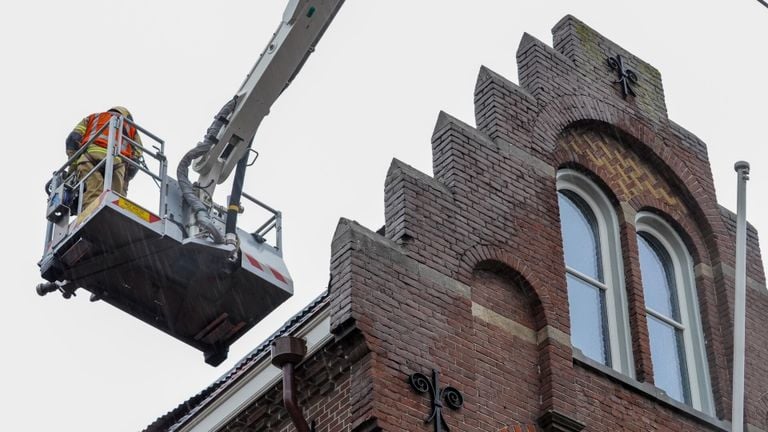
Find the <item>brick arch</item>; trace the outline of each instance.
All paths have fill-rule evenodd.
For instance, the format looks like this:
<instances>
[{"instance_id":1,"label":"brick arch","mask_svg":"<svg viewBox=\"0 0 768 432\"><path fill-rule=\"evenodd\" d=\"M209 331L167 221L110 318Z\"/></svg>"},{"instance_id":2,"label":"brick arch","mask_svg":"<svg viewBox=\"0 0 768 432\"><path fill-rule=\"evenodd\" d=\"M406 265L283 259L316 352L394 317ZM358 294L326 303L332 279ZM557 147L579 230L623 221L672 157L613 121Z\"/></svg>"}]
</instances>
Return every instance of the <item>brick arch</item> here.
<instances>
[{"instance_id":1,"label":"brick arch","mask_svg":"<svg viewBox=\"0 0 768 432\"><path fill-rule=\"evenodd\" d=\"M631 146L635 151L642 150L649 152L658 170L671 179L673 183L698 203L711 201L706 195L705 190L683 162L672 154L671 150L665 145L665 133L642 118L635 116L612 103L584 95L567 95L554 100L545 107L530 123L534 141L551 155L551 162L564 162L564 155L559 147L559 139L563 131L577 125L591 123L609 125L630 139Z\"/></svg>"},{"instance_id":2,"label":"brick arch","mask_svg":"<svg viewBox=\"0 0 768 432\"><path fill-rule=\"evenodd\" d=\"M562 131L575 124L593 121L612 125L646 146L673 169L684 170L685 166L679 161L665 159L664 139L654 127L647 121L634 115L607 101L599 100L587 95L567 95L556 99L546 105L530 123L530 129L536 142L546 151L553 152L557 146L557 139Z\"/></svg>"},{"instance_id":3,"label":"brick arch","mask_svg":"<svg viewBox=\"0 0 768 432\"><path fill-rule=\"evenodd\" d=\"M472 283L474 271L480 268L485 268L489 265L503 265L516 276L516 280L531 291L535 297L535 301L541 305L536 317L538 326L543 327L555 323L552 315L557 313L554 308L548 286L542 283L539 278L523 260L500 248L486 244L480 244L467 249L461 257L460 271L457 278L468 285Z\"/></svg>"},{"instance_id":4,"label":"brick arch","mask_svg":"<svg viewBox=\"0 0 768 432\"><path fill-rule=\"evenodd\" d=\"M693 259L695 265L701 263L711 265L709 253L701 234L701 228L685 214L681 214L679 210L674 208L663 201L647 193L643 193L635 196L627 202L635 212L646 211L655 214L667 222L677 233L683 241Z\"/></svg>"},{"instance_id":5,"label":"brick arch","mask_svg":"<svg viewBox=\"0 0 768 432\"><path fill-rule=\"evenodd\" d=\"M540 396L544 397L540 408L543 415L550 411L567 411L567 403L547 395L557 394L564 395L566 401L576 399L573 375L572 348L569 344L551 336L551 332L559 330L570 335L569 315L567 309L567 296L563 268L561 293L554 291L558 285L552 283L546 284L524 261L500 247L487 244L477 244L467 249L460 258L459 270L455 274L456 279L472 286L476 269L481 269L489 265L502 266L516 275L516 281L529 289L532 294L537 297L540 304L540 311L535 314L536 323L541 327L538 332L539 340L538 347L539 363L543 370L550 371L540 377ZM555 308L555 304L563 305L567 310L561 312ZM542 329L548 337L541 340Z\"/></svg>"},{"instance_id":6,"label":"brick arch","mask_svg":"<svg viewBox=\"0 0 768 432\"><path fill-rule=\"evenodd\" d=\"M617 134L617 141L626 142L629 150L640 158L651 162L654 168L673 190L679 191L681 198L690 203L695 203L694 211L703 212L698 200L690 190L703 191L697 180L686 166L667 149L663 149L660 157L658 153L649 151L649 147L635 137L626 133L623 129L618 128L614 125L598 121L579 121L566 126L557 134L556 145L551 154L553 165L562 166L572 163L582 165L598 175L607 185L615 186L610 180L612 176L605 167L596 165L584 155L568 150L562 141L568 131L581 127L585 130L608 132L606 126L614 129L609 132ZM689 179L692 183L692 190L681 178ZM705 201L710 201L705 196Z\"/></svg>"},{"instance_id":7,"label":"brick arch","mask_svg":"<svg viewBox=\"0 0 768 432\"><path fill-rule=\"evenodd\" d=\"M539 414L537 410L543 406L541 400L546 388L552 388L547 377L538 372L548 365L549 350L540 344L538 338L539 333L544 327L543 308L540 300L534 290L521 274L507 264L495 259L487 259L477 263L472 274L474 280L470 283L474 335L482 350L486 348L486 340L495 340L494 345L498 350L488 368L478 368L476 379L480 382L490 380L508 381L516 393L528 395L533 403L516 404L514 419L518 421L535 422ZM476 306L498 317L503 317L505 324L488 319L488 315L475 315ZM482 399L493 399L497 393L492 390L478 387L478 396ZM494 415L486 407L477 407L478 420L483 416ZM519 378L526 375L526 379Z\"/></svg>"},{"instance_id":8,"label":"brick arch","mask_svg":"<svg viewBox=\"0 0 768 432\"><path fill-rule=\"evenodd\" d=\"M603 193L614 208L614 212L616 213L620 220L623 220L620 207L620 201L614 192L616 189L612 183L612 177L608 171L603 167L594 165L593 163L583 156L578 154L567 152L569 155L569 159L565 159L565 162L558 162L557 170L566 169L571 169L577 171L590 179Z\"/></svg>"},{"instance_id":9,"label":"brick arch","mask_svg":"<svg viewBox=\"0 0 768 432\"><path fill-rule=\"evenodd\" d=\"M708 191L699 181L697 177L671 150L665 141L666 129L660 130L649 122L632 114L613 104L584 95L568 95L559 98L547 105L531 123L531 130L536 144L550 154L550 162L554 167L573 162L586 166L604 179L609 178L603 168L596 167L579 155L564 149L560 142L564 133L571 128L580 126L587 127L611 127L618 135L619 139L625 138L631 150L643 158L651 161L655 168L680 195L695 216L699 230L705 236L706 248L707 254L712 261L719 260L720 249L717 244L716 233L726 231L716 212L708 212L704 209L717 210L717 205L713 197L709 196Z\"/></svg>"},{"instance_id":10,"label":"brick arch","mask_svg":"<svg viewBox=\"0 0 768 432\"><path fill-rule=\"evenodd\" d=\"M692 256L695 264L702 263L711 265L709 250L701 234L704 230L689 217L670 205L666 202L646 192L641 192L625 201L635 212L648 211L658 215L668 222L679 234ZM592 180L606 196L614 207L614 210L621 221L634 224L634 221L625 221L623 213L619 207L619 200L614 192L616 188L610 172L603 167L597 166L582 155L573 153L566 150L559 151L558 170L566 168L574 169L584 174Z\"/></svg>"}]
</instances>

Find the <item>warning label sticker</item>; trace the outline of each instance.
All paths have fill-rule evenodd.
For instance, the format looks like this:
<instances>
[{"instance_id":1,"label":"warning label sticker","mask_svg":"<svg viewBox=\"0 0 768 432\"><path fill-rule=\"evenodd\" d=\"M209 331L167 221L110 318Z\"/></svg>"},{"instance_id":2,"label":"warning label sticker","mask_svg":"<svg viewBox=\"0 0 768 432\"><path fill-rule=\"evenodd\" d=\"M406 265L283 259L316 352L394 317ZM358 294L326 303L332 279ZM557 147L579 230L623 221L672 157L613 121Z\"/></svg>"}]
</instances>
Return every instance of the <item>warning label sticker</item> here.
<instances>
[{"instance_id":1,"label":"warning label sticker","mask_svg":"<svg viewBox=\"0 0 768 432\"><path fill-rule=\"evenodd\" d=\"M119 198L114 204L123 209L129 211L145 221L152 223L156 222L160 220L160 218L139 206L123 198Z\"/></svg>"}]
</instances>

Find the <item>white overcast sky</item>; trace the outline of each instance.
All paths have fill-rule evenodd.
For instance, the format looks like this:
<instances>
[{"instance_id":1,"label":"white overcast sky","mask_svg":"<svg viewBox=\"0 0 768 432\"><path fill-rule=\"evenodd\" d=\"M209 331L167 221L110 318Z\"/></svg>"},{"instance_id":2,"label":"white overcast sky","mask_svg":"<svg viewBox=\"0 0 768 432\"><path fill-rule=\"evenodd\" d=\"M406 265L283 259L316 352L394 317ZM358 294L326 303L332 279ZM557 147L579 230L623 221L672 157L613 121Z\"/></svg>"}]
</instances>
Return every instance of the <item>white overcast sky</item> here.
<instances>
[{"instance_id":1,"label":"white overcast sky","mask_svg":"<svg viewBox=\"0 0 768 432\"><path fill-rule=\"evenodd\" d=\"M201 138L217 109L234 94L279 22L287 0L217 1L178 1L32 0L0 4L0 112L6 169L1 173L5 210L2 214L4 295L0 301L1 354L0 359L0 430L42 431L137 431L208 385L323 289L328 279L330 240L339 217L351 218L374 230L383 225L383 184L393 156L431 175L430 135L440 109L474 125L473 92L477 71L482 64L517 82L515 51L524 31L552 45L550 29L566 14L572 14L662 71L670 117L707 142L720 204L735 210L735 160L746 159L753 165L749 188L749 219L768 240L768 165L766 161L768 10L755 0L683 1L348 0L296 81L280 98L258 132L255 145L262 155L248 173L246 190L284 212L285 257L295 281L296 296L232 347L229 360L216 369L204 364L201 353L103 303L89 303L86 294L66 302L59 296L38 297L33 290L41 280L36 264L41 255L45 225L43 183L63 159L63 141L76 122L87 114L118 104L131 108L137 121L166 140L172 173L181 155ZM154 202L151 188L137 186L130 191L135 200Z\"/></svg>"}]
</instances>

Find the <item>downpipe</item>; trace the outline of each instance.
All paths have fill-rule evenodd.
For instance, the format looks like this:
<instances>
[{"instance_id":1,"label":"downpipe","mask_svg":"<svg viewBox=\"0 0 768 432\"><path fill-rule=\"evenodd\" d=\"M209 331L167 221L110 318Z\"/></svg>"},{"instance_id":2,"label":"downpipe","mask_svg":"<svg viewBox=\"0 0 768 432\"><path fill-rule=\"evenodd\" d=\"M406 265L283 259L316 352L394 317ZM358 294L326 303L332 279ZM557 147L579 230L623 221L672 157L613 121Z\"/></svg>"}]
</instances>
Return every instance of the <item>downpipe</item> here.
<instances>
[{"instance_id":1,"label":"downpipe","mask_svg":"<svg viewBox=\"0 0 768 432\"><path fill-rule=\"evenodd\" d=\"M315 432L315 427L314 420L310 425L305 418L303 412L298 403L296 390L295 367L306 355L306 345L303 339L287 336L283 336L272 342L271 349L271 361L273 365L282 369L283 377L283 403L297 431L298 432Z\"/></svg>"}]
</instances>

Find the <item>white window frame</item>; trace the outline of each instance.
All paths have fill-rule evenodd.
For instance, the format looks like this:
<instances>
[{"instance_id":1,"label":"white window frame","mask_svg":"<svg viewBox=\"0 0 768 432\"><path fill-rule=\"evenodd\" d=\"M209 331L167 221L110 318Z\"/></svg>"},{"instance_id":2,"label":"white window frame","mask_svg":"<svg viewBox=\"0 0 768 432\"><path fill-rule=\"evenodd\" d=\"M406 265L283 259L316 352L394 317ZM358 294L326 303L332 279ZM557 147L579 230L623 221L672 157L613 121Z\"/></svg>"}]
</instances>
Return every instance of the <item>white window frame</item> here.
<instances>
[{"instance_id":1,"label":"white window frame","mask_svg":"<svg viewBox=\"0 0 768 432\"><path fill-rule=\"evenodd\" d=\"M705 340L702 328L696 289L693 260L684 242L675 229L659 216L646 211L637 212L635 223L637 233L645 232L649 234L665 248L671 260L675 278L675 286L682 328L685 357L691 401L693 408L710 415L715 416L715 411L705 345ZM651 315L669 323L669 320L646 307L647 312ZM680 325L674 322L675 327L679 329Z\"/></svg>"},{"instance_id":2,"label":"white window frame","mask_svg":"<svg viewBox=\"0 0 768 432\"><path fill-rule=\"evenodd\" d=\"M592 180L577 171L570 169L562 169L557 172L556 182L558 191L567 190L578 195L591 208L597 221L604 281L601 288L605 291L606 305L606 315L609 347L611 359L611 368L634 379L635 373L625 280L623 265L618 218L609 199ZM568 273L580 279L585 279L578 271L566 267ZM594 284L593 279L589 278L590 283Z\"/></svg>"}]
</instances>

